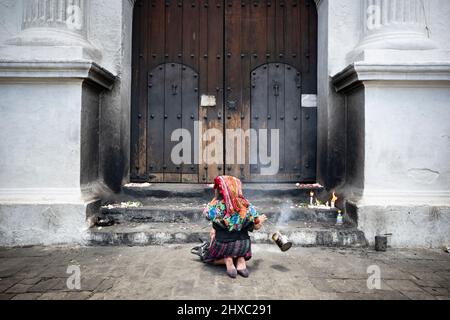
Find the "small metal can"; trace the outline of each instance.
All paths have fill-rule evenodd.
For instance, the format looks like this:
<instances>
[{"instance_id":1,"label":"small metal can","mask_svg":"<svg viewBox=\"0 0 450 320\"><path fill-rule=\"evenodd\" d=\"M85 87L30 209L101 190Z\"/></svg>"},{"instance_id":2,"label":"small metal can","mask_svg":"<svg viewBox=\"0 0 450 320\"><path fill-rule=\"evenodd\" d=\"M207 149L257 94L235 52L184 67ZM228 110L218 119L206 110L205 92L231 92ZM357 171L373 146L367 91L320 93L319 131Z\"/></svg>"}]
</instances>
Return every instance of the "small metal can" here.
<instances>
[{"instance_id":1,"label":"small metal can","mask_svg":"<svg viewBox=\"0 0 450 320\"><path fill-rule=\"evenodd\" d=\"M276 232L278 233L273 234L272 238L274 242L278 245L282 252L286 252L287 251L291 248L293 244L289 241L287 237L283 236L280 232Z\"/></svg>"},{"instance_id":2,"label":"small metal can","mask_svg":"<svg viewBox=\"0 0 450 320\"><path fill-rule=\"evenodd\" d=\"M376 236L375 239L375 250L381 252L385 252L387 251L388 243L388 237L386 236Z\"/></svg>"}]
</instances>

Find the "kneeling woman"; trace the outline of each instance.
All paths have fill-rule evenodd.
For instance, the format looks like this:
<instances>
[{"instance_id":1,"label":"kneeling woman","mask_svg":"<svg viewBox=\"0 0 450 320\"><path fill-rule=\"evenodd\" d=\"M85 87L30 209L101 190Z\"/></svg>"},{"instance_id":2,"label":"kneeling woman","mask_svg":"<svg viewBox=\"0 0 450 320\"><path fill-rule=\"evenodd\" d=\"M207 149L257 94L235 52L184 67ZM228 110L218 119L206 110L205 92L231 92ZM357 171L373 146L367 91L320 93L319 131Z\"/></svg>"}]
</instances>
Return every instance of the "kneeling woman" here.
<instances>
[{"instance_id":1,"label":"kneeling woman","mask_svg":"<svg viewBox=\"0 0 450 320\"><path fill-rule=\"evenodd\" d=\"M215 179L214 190L215 188L215 197L206 208L204 212L208 220L212 222L213 226L211 233L211 244L203 259L204 262L216 265L226 265L227 269L227 274L232 278L236 278L238 274L244 277L248 277L249 273L245 262L252 258L251 247L251 241L248 233L255 230L259 230L267 219L265 215L261 216L249 202L243 197L241 181L235 177L227 176L220 176Z\"/></svg>"}]
</instances>

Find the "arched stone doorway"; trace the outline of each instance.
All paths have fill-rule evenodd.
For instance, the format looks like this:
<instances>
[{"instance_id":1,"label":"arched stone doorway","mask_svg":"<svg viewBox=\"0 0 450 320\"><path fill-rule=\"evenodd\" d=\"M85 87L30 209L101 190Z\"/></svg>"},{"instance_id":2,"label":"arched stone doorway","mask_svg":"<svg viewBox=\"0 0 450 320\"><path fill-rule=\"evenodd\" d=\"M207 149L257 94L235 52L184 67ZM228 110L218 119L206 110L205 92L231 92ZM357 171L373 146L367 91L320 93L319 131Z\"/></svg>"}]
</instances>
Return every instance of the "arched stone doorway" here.
<instances>
[{"instance_id":1,"label":"arched stone doorway","mask_svg":"<svg viewBox=\"0 0 450 320\"><path fill-rule=\"evenodd\" d=\"M317 12L313 0L274 1L140 1L136 2L134 13L133 40L133 60L131 154L131 181L204 183L212 180L217 174L227 174L237 176L248 182L277 182L316 181L317 135L317 109L313 99L317 92ZM279 130L279 160L277 173L269 175L261 174L264 167L259 156L253 161L251 128L257 131L257 139L262 130L267 130L269 150L273 138L270 130ZM213 137L206 134L206 140L199 144L201 155L192 154L192 163L174 163L171 158L171 149L180 142L172 140L173 129L188 129L191 134L193 148L197 139L196 130L200 130L200 138L209 129L221 134ZM193 86L193 93L186 90L184 70L193 70L197 77L198 86ZM200 102L197 109L188 111L183 107L191 104L192 99ZM164 69L164 77L155 81L154 70ZM242 129L243 136L228 135L228 130ZM207 146L218 142L220 146L211 152ZM229 156L239 154L242 147L243 158ZM261 139L258 140L256 148L260 147ZM208 157L216 159L209 162Z\"/></svg>"}]
</instances>

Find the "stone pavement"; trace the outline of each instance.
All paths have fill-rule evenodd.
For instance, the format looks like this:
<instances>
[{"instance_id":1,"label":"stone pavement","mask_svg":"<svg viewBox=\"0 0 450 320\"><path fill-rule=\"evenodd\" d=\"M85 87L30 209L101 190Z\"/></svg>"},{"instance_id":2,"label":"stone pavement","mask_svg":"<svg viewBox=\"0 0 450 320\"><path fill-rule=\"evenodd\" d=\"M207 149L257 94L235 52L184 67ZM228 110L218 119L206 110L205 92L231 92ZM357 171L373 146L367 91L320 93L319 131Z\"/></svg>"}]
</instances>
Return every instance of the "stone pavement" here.
<instances>
[{"instance_id":1,"label":"stone pavement","mask_svg":"<svg viewBox=\"0 0 450 320\"><path fill-rule=\"evenodd\" d=\"M0 249L0 299L45 299L76 299L188 299L316 299L412 299L416 300L431 299L450 299L450 254L435 250L391 250L385 253L378 253L368 249L293 248L287 253L281 253L275 245L255 245L253 249L254 257L249 264L251 275L250 279L239 278L234 280L227 277L222 267L205 266L189 252L191 245L174 245L165 247L42 247ZM67 289L67 268L73 265L81 267L81 290ZM377 266L381 272L381 290L371 290L367 287L368 269L372 266Z\"/></svg>"}]
</instances>

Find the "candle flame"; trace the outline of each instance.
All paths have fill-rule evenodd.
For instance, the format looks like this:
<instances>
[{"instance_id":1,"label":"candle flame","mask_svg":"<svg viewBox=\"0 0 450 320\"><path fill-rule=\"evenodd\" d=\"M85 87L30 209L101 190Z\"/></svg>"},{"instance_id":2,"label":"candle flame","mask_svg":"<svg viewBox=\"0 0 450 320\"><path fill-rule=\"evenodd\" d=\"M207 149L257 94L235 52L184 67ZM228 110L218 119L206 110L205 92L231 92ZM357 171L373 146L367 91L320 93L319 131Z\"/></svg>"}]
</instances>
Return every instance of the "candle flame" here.
<instances>
[{"instance_id":1,"label":"candle flame","mask_svg":"<svg viewBox=\"0 0 450 320\"><path fill-rule=\"evenodd\" d=\"M311 191L310 194L311 197L314 197L315 193L314 195L314 192Z\"/></svg>"},{"instance_id":2,"label":"candle flame","mask_svg":"<svg viewBox=\"0 0 450 320\"><path fill-rule=\"evenodd\" d=\"M338 198L335 193L336 192L333 192L333 196L331 201L335 203L338 199Z\"/></svg>"}]
</instances>

